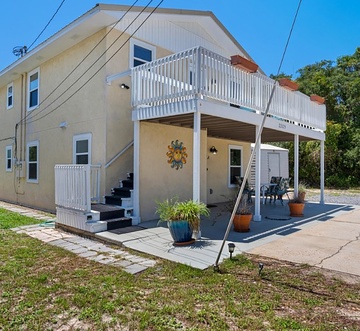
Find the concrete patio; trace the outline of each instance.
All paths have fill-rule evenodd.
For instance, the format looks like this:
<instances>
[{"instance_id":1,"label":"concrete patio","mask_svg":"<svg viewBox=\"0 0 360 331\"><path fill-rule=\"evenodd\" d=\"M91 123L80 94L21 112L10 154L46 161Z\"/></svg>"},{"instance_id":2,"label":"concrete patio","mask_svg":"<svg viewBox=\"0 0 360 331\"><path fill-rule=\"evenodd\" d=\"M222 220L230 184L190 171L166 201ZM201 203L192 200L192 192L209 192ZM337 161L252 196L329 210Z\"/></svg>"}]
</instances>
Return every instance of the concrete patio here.
<instances>
[{"instance_id":1,"label":"concrete patio","mask_svg":"<svg viewBox=\"0 0 360 331\"><path fill-rule=\"evenodd\" d=\"M262 222L251 222L250 233L239 233L231 230L219 261L229 257L227 242L232 242L236 245L234 255L246 252L299 263L306 263L343 272L351 273L360 276L360 266L355 266L351 261L359 261L360 253L360 206L356 206L333 204L306 203L304 217L289 217L288 203L284 200L284 205L261 205ZM202 237L193 244L188 246L174 246L168 229L165 224L158 225L156 220L142 223L139 226L99 233L95 236L100 239L119 244L132 249L165 259L185 264L200 269L205 269L214 265L219 252L229 219L229 213L223 213L220 205L211 208L211 218L202 220L201 227ZM347 246L349 251L341 249Z\"/></svg>"}]
</instances>

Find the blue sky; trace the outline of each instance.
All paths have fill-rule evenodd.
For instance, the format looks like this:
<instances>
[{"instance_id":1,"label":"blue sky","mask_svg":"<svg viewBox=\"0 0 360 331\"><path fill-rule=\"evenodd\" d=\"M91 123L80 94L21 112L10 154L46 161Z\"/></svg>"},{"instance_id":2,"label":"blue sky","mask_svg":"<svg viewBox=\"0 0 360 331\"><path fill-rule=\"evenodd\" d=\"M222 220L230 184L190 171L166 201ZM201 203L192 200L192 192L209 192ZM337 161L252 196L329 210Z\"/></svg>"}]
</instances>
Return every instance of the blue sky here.
<instances>
[{"instance_id":1,"label":"blue sky","mask_svg":"<svg viewBox=\"0 0 360 331\"><path fill-rule=\"evenodd\" d=\"M165 0L160 7L205 10L212 11L244 48L268 75L277 72L281 57L299 0L194 0ZM308 64L312 64L322 60L335 60L340 56L353 54L360 45L360 0L303 0L299 14L281 71L296 76L296 71ZM0 71L17 59L11 52L14 46L30 45L40 33L60 4L62 0L26 0L4 1L0 15L1 46L0 51ZM65 0L63 5L36 45L96 5L98 1L84 0ZM134 1L122 0L124 1L102 1L106 3L131 5ZM145 5L149 0L139 0L137 5ZM156 6L159 0L152 2L151 6Z\"/></svg>"}]
</instances>

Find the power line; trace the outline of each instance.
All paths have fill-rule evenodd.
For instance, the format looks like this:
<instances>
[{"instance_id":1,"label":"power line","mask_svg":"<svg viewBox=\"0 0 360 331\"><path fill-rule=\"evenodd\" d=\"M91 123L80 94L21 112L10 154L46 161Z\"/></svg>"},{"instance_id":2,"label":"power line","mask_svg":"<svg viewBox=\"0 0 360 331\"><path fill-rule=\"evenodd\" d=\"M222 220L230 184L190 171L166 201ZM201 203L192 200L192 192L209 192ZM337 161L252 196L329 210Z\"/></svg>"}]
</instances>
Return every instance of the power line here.
<instances>
[{"instance_id":1,"label":"power line","mask_svg":"<svg viewBox=\"0 0 360 331\"><path fill-rule=\"evenodd\" d=\"M49 25L56 15L62 6L64 4L65 0L62 0L62 1L55 12L52 16L51 18L40 33L27 49L27 51L31 48L40 37Z\"/></svg>"},{"instance_id":2,"label":"power line","mask_svg":"<svg viewBox=\"0 0 360 331\"><path fill-rule=\"evenodd\" d=\"M16 138L14 137L9 137L1 139L0 138L0 142L3 141L9 140L13 140Z\"/></svg>"},{"instance_id":3,"label":"power line","mask_svg":"<svg viewBox=\"0 0 360 331\"><path fill-rule=\"evenodd\" d=\"M40 106L56 91L60 88L63 84L80 66L92 53L100 44L112 31L116 26L136 4L139 0L136 0L128 9L118 20L111 28L99 41L82 60L78 63L64 79L45 97L43 101L40 102L39 106ZM44 110L52 104L62 96L66 91L66 90L44 109L35 114L31 113L26 114L18 123L19 124L20 124L29 117L33 118L33 117L37 116L40 112ZM78 79L79 80L91 67L93 65L105 54L103 52L96 60ZM74 85L77 81L75 81L70 87ZM109 49L112 45L108 48Z\"/></svg>"},{"instance_id":4,"label":"power line","mask_svg":"<svg viewBox=\"0 0 360 331\"><path fill-rule=\"evenodd\" d=\"M151 16L155 11L163 2L165 0L161 0L159 3L150 13L145 19L135 30L126 40L116 51L109 59L107 59L103 65L84 83L73 93L59 105L49 112L38 118L33 120L28 121L27 123L30 124L43 118L52 113L59 108L64 104L76 94L86 85L90 82L99 71L117 54L134 35L145 23ZM67 90L58 97L54 102L57 100L69 90L68 88ZM136 20L139 15L146 9L144 8L137 16L134 20ZM72 87L83 75L76 81L69 87ZM52 103L42 110L40 111L43 111L49 107L53 102ZM152 0L148 3L151 4ZM122 36L120 36L116 39L118 39Z\"/></svg>"}]
</instances>

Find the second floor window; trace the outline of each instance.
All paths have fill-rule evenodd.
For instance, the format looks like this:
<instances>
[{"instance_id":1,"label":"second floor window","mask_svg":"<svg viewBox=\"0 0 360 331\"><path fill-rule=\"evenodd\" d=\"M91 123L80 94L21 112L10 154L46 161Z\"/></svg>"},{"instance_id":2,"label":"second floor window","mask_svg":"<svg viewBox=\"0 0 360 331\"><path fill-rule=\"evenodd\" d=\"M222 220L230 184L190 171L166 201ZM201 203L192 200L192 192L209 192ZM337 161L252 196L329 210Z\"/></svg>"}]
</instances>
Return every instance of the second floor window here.
<instances>
[{"instance_id":1,"label":"second floor window","mask_svg":"<svg viewBox=\"0 0 360 331\"><path fill-rule=\"evenodd\" d=\"M8 85L7 90L7 109L9 109L13 107L13 83L12 83Z\"/></svg>"},{"instance_id":2,"label":"second floor window","mask_svg":"<svg viewBox=\"0 0 360 331\"><path fill-rule=\"evenodd\" d=\"M29 73L28 78L28 110L31 110L35 108L39 105L39 78L40 74L39 69L37 69L32 72Z\"/></svg>"},{"instance_id":3,"label":"second floor window","mask_svg":"<svg viewBox=\"0 0 360 331\"><path fill-rule=\"evenodd\" d=\"M137 41L132 39L131 42L131 51L130 58L131 60L130 67L135 67L151 61L155 59L155 56L156 48L150 45L143 42Z\"/></svg>"}]
</instances>

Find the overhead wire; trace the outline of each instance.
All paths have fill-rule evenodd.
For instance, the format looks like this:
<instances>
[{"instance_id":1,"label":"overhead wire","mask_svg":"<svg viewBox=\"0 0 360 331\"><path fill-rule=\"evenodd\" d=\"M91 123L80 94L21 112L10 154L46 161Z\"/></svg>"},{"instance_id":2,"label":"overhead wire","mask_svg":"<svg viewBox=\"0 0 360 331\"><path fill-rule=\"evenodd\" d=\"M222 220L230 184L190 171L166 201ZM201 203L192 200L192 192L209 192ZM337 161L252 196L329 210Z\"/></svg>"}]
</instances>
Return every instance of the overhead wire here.
<instances>
[{"instance_id":1,"label":"overhead wire","mask_svg":"<svg viewBox=\"0 0 360 331\"><path fill-rule=\"evenodd\" d=\"M40 117L33 120L27 121L28 125L39 120L49 115L55 111L59 108L69 100L76 94L86 85L90 82L101 69L116 55L125 45L134 35L145 23L151 16L155 11L163 2L165 0L161 0L156 7L154 7L152 11L150 13L144 20L135 30L124 42L115 52L112 56L108 58L102 66L97 70L96 71L90 78L77 89L66 99L59 105L47 113ZM60 97L66 93L69 89L67 89ZM47 107L41 110L42 111L43 111L49 107L47 105ZM137 17L142 13L141 11ZM151 0L149 3L153 2ZM76 82L72 85L73 86Z\"/></svg>"},{"instance_id":2,"label":"overhead wire","mask_svg":"<svg viewBox=\"0 0 360 331\"><path fill-rule=\"evenodd\" d=\"M218 255L214 265L214 269L217 270L219 269L219 262L224 246L229 234L233 221L235 215L239 205L249 174L250 174L251 166L255 154L260 142L260 139L263 129L270 107L275 91L277 80L274 80L273 86L270 95L263 117L262 121L256 136L255 145L251 153L250 157L244 176L241 186L239 190L237 198L231 215L229 221ZM277 73L277 77L280 73L281 67L286 54L287 50L297 18L303 0L299 0L297 8L287 40L280 62Z\"/></svg>"},{"instance_id":3,"label":"overhead wire","mask_svg":"<svg viewBox=\"0 0 360 331\"><path fill-rule=\"evenodd\" d=\"M121 21L127 14L136 4L139 0L136 0L117 21L113 24L111 28L96 44L86 55L70 72L44 99L40 102L39 107L54 93L66 82L69 78L85 61L94 51L101 43L113 30ZM28 113L17 123L20 124L29 117L36 117L39 112L37 113ZM78 78L80 79L104 54L103 52L96 60L87 70L84 74ZM51 103L47 106L49 106L61 97L66 91L66 90ZM111 44L106 50L105 52L112 46ZM124 30L126 31L128 27ZM74 84L77 82L76 80Z\"/></svg>"},{"instance_id":4,"label":"overhead wire","mask_svg":"<svg viewBox=\"0 0 360 331\"><path fill-rule=\"evenodd\" d=\"M51 18L40 33L27 49L27 51L31 48L40 37L52 21L56 15L59 11L63 4L64 4L65 0L62 0L62 1L55 12L52 16Z\"/></svg>"}]
</instances>

